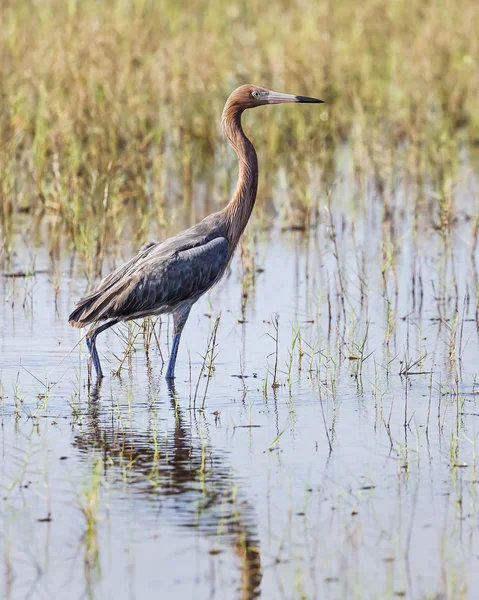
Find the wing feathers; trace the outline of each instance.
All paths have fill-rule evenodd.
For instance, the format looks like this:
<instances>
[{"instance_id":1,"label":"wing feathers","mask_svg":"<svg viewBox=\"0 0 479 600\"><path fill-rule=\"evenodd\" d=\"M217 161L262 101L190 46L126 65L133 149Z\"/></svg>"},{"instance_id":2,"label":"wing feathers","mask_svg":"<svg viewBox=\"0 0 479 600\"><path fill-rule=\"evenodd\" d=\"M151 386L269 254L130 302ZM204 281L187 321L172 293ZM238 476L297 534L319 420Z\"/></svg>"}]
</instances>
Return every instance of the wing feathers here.
<instances>
[{"instance_id":1,"label":"wing feathers","mask_svg":"<svg viewBox=\"0 0 479 600\"><path fill-rule=\"evenodd\" d=\"M109 318L127 319L170 311L183 302L190 300L194 302L220 279L228 262L229 254L229 243L225 237L218 237L201 245L166 253L161 251L161 246L150 246L115 272L103 280L95 292L79 302L69 318L70 323L76 327L82 327L88 323Z\"/></svg>"}]
</instances>

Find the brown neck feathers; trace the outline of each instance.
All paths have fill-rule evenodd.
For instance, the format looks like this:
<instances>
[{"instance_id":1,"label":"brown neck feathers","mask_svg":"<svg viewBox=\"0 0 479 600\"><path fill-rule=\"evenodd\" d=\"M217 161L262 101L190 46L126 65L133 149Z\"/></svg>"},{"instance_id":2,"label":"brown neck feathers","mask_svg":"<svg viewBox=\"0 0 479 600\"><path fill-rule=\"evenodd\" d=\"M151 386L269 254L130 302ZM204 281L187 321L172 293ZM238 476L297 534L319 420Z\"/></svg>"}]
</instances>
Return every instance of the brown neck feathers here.
<instances>
[{"instance_id":1,"label":"brown neck feathers","mask_svg":"<svg viewBox=\"0 0 479 600\"><path fill-rule=\"evenodd\" d=\"M242 109L227 102L222 117L222 126L226 136L237 154L239 165L239 174L236 189L230 202L222 211L232 252L236 246L245 228L251 214L256 198L258 179L258 166L257 157L254 147L244 133L241 124Z\"/></svg>"}]
</instances>

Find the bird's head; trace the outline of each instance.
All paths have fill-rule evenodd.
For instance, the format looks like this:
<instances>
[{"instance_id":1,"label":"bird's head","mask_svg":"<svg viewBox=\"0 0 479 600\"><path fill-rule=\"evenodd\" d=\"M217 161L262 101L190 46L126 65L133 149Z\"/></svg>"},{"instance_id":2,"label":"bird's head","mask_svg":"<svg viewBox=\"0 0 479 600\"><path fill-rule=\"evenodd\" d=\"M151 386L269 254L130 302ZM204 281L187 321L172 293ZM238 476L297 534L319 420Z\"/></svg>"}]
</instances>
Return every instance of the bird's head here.
<instances>
[{"instance_id":1,"label":"bird's head","mask_svg":"<svg viewBox=\"0 0 479 600\"><path fill-rule=\"evenodd\" d=\"M245 84L234 90L228 99L225 107L225 111L229 108L239 111L247 109L270 104L293 103L323 103L323 101L318 99L304 96L285 94L272 91L262 87L250 84Z\"/></svg>"}]
</instances>

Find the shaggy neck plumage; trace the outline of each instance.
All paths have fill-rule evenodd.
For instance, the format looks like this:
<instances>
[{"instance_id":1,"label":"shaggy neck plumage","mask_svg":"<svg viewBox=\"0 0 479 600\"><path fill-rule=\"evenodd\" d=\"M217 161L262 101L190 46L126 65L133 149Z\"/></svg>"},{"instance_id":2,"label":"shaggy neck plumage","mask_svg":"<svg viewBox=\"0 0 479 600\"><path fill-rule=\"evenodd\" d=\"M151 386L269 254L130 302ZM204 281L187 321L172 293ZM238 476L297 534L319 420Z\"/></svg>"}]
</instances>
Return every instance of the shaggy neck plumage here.
<instances>
[{"instance_id":1,"label":"shaggy neck plumage","mask_svg":"<svg viewBox=\"0 0 479 600\"><path fill-rule=\"evenodd\" d=\"M241 115L243 111L234 105L230 106L228 102L222 114L222 126L227 138L237 154L239 165L239 173L236 189L230 202L222 211L232 252L236 246L245 228L250 216L256 199L258 180L258 166L257 157L254 147L243 131L241 124Z\"/></svg>"}]
</instances>

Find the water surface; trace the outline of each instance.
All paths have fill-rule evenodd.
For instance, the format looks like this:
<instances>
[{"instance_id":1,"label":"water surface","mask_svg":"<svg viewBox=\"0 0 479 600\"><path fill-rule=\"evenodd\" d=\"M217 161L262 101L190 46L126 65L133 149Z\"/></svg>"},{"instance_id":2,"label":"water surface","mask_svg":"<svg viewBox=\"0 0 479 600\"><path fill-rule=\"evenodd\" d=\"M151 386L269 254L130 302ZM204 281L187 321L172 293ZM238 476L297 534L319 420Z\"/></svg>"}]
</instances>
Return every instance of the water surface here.
<instances>
[{"instance_id":1,"label":"water surface","mask_svg":"<svg viewBox=\"0 0 479 600\"><path fill-rule=\"evenodd\" d=\"M455 221L446 234L435 226L436 218L427 208L410 217L407 186L397 188L390 215L373 189L353 194L348 179L335 188L329 210L321 203L316 226L309 231L263 230L254 222L225 279L194 307L182 338L173 389L163 378L171 337L169 319L158 322L148 345L140 323L115 327L100 336L97 343L106 377L98 387L89 379L86 347L80 332L68 327L68 313L87 288L85 261L70 255L66 238L54 262L48 252L48 226L26 219L12 242L15 254L0 283L1 476L2 508L0 593L7 598L146 598L165 593L170 597L221 598L472 598L479 584L476 448L479 416L477 378L479 352L477 320L477 256L471 219L477 182L464 166L464 186L457 190ZM202 366L215 319L220 314L212 376ZM105 257L103 272L131 251L128 239L123 250Z\"/></svg>"}]
</instances>

